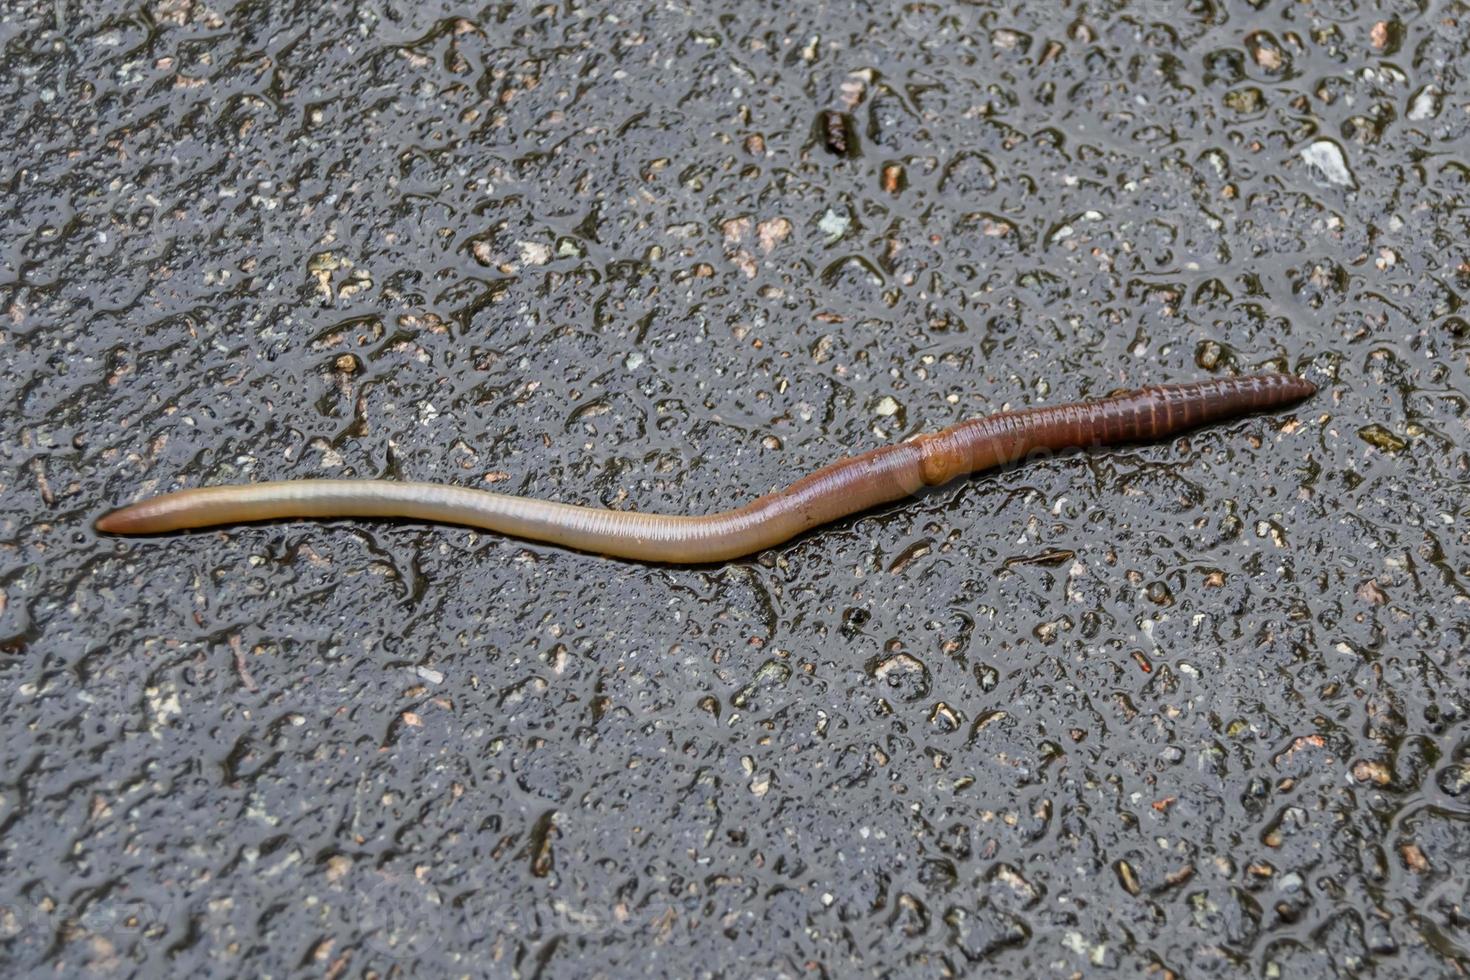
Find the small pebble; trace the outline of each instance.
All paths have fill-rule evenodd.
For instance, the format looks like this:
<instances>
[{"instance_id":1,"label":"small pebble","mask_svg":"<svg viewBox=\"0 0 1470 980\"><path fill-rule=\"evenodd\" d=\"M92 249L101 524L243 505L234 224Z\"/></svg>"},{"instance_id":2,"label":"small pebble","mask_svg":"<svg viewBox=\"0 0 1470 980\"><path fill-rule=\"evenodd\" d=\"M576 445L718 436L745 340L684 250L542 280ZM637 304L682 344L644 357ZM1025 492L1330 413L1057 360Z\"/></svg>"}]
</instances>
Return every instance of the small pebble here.
<instances>
[{"instance_id":1,"label":"small pebble","mask_svg":"<svg viewBox=\"0 0 1470 980\"><path fill-rule=\"evenodd\" d=\"M1337 143L1327 139L1321 139L1312 143L1300 151L1300 158L1330 184L1352 188L1356 188L1356 181L1348 166L1343 150Z\"/></svg>"},{"instance_id":2,"label":"small pebble","mask_svg":"<svg viewBox=\"0 0 1470 980\"><path fill-rule=\"evenodd\" d=\"M1392 433L1382 425L1375 423L1358 429L1358 434L1360 438L1379 449L1386 452L1394 452L1402 450L1407 447L1407 442Z\"/></svg>"},{"instance_id":3,"label":"small pebble","mask_svg":"<svg viewBox=\"0 0 1470 980\"><path fill-rule=\"evenodd\" d=\"M1440 114L1442 102L1442 94L1434 85L1428 85L1421 88L1412 96L1406 116L1410 121L1421 121L1435 118Z\"/></svg>"},{"instance_id":4,"label":"small pebble","mask_svg":"<svg viewBox=\"0 0 1470 980\"><path fill-rule=\"evenodd\" d=\"M1462 762L1450 765L1441 770L1436 777L1436 783L1443 792L1452 797L1459 798L1470 792L1470 764Z\"/></svg>"}]
</instances>

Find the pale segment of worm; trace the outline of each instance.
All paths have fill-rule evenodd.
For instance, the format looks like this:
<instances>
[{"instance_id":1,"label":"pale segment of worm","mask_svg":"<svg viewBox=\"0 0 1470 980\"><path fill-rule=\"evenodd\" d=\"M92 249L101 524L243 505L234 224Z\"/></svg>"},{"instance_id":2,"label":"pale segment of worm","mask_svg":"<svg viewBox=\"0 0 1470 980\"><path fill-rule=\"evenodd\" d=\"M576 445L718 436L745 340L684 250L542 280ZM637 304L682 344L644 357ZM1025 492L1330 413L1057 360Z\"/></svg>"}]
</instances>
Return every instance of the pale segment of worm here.
<instances>
[{"instance_id":1,"label":"pale segment of worm","mask_svg":"<svg viewBox=\"0 0 1470 980\"><path fill-rule=\"evenodd\" d=\"M1018 461L1032 454L1157 439L1198 426L1297 402L1315 393L1315 384L1291 375L1275 374L1149 387L1093 401L999 413L835 462L738 508L702 516L664 515L586 507L440 484L371 480L304 480L201 488L165 494L110 512L96 521L98 531L123 534L149 534L199 527L286 518L392 518L470 526L593 553L651 562L710 563L746 556L787 541L808 530L974 472Z\"/></svg>"}]
</instances>

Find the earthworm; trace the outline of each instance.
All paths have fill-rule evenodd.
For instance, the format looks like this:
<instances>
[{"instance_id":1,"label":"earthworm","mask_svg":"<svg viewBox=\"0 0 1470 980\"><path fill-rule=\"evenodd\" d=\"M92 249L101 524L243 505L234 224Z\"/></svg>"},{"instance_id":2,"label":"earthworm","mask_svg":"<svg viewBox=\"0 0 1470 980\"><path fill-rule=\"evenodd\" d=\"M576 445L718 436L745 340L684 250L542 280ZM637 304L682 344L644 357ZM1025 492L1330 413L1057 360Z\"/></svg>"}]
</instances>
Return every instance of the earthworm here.
<instances>
[{"instance_id":1,"label":"earthworm","mask_svg":"<svg viewBox=\"0 0 1470 980\"><path fill-rule=\"evenodd\" d=\"M599 509L440 484L373 480L312 479L192 489L164 494L111 512L96 520L96 529L106 533L143 534L280 518L396 518L464 525L619 558L668 563L714 563L748 555L787 541L808 530L972 473L1021 460L1029 455L1160 438L1201 425L1296 402L1316 392L1315 384L1292 375L1272 374L1144 388L1092 401L998 413L840 460L741 507L705 516L679 516Z\"/></svg>"}]
</instances>

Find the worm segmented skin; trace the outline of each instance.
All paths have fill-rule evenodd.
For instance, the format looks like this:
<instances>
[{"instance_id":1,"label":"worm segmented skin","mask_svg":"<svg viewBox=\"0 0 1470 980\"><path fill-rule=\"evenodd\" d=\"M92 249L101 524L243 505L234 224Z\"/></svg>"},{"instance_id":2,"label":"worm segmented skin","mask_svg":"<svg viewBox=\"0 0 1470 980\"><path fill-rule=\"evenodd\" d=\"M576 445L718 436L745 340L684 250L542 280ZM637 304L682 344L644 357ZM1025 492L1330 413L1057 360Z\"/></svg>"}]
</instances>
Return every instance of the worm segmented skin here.
<instances>
[{"instance_id":1,"label":"worm segmented skin","mask_svg":"<svg viewBox=\"0 0 1470 980\"><path fill-rule=\"evenodd\" d=\"M1030 455L1157 439L1198 426L1300 401L1317 391L1313 383L1291 375L1273 374L1144 388L1094 401L1000 413L835 462L740 508L703 516L663 515L585 507L441 484L370 480L303 480L202 488L165 494L110 512L96 521L98 531L122 534L150 534L200 527L285 518L394 518L471 526L593 553L650 562L713 563L740 557L783 543L812 528L893 501L971 473L1021 461Z\"/></svg>"}]
</instances>

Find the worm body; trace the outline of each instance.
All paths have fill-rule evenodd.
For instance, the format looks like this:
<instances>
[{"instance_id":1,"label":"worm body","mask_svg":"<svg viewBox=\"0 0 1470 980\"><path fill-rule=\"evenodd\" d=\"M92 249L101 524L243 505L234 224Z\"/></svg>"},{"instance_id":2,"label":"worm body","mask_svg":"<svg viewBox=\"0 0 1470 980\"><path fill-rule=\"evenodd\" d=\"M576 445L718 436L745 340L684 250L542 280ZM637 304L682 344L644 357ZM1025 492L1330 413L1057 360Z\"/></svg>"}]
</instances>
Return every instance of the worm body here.
<instances>
[{"instance_id":1,"label":"worm body","mask_svg":"<svg viewBox=\"0 0 1470 980\"><path fill-rule=\"evenodd\" d=\"M704 516L660 515L579 506L439 484L372 480L302 480L194 489L165 494L112 511L96 521L99 532L141 534L272 519L361 517L406 519L471 526L593 553L651 562L708 563L737 558L783 543L810 529L972 473L1019 461L1030 455L1157 439L1205 424L1297 402L1316 392L1315 384L1294 376L1278 374L1149 387L1093 401L999 413L841 460L738 508Z\"/></svg>"}]
</instances>

